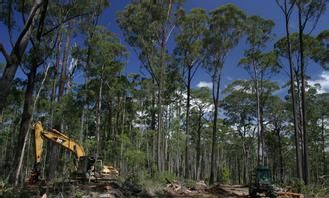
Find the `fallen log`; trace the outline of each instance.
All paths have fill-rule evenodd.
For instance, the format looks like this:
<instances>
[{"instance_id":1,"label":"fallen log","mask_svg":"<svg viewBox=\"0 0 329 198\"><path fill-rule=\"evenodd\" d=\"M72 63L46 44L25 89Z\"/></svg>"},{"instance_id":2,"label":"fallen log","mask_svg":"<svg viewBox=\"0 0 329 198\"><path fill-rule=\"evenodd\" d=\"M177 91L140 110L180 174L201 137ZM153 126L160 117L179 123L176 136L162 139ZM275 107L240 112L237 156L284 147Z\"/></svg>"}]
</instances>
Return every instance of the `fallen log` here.
<instances>
[{"instance_id":1,"label":"fallen log","mask_svg":"<svg viewBox=\"0 0 329 198\"><path fill-rule=\"evenodd\" d=\"M304 195L302 194L290 192L277 192L278 197L287 198L304 198Z\"/></svg>"},{"instance_id":2,"label":"fallen log","mask_svg":"<svg viewBox=\"0 0 329 198\"><path fill-rule=\"evenodd\" d=\"M239 186L235 185L235 186L226 185L222 185L218 184L206 190L209 192L213 194L228 197L249 197L248 192L248 188L246 188L243 186Z\"/></svg>"}]
</instances>

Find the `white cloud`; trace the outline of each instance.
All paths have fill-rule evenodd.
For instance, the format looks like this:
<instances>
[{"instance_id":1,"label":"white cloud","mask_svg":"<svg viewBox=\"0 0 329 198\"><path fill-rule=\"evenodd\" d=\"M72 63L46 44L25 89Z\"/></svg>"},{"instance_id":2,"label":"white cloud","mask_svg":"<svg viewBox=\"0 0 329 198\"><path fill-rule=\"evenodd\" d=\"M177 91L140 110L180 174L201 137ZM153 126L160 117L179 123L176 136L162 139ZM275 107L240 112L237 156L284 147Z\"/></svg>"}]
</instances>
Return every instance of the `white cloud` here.
<instances>
[{"instance_id":1,"label":"white cloud","mask_svg":"<svg viewBox=\"0 0 329 198\"><path fill-rule=\"evenodd\" d=\"M212 89L212 82L210 82L200 81L197 85L198 88L205 87L209 87L207 88Z\"/></svg>"},{"instance_id":2,"label":"white cloud","mask_svg":"<svg viewBox=\"0 0 329 198\"><path fill-rule=\"evenodd\" d=\"M229 76L227 76L226 79L228 81L233 81L233 78Z\"/></svg>"},{"instance_id":3,"label":"white cloud","mask_svg":"<svg viewBox=\"0 0 329 198\"><path fill-rule=\"evenodd\" d=\"M319 77L319 78L314 80L310 80L308 81L311 85L320 84L321 88L319 91L319 93L325 93L329 92L329 72L327 71L323 71Z\"/></svg>"}]
</instances>

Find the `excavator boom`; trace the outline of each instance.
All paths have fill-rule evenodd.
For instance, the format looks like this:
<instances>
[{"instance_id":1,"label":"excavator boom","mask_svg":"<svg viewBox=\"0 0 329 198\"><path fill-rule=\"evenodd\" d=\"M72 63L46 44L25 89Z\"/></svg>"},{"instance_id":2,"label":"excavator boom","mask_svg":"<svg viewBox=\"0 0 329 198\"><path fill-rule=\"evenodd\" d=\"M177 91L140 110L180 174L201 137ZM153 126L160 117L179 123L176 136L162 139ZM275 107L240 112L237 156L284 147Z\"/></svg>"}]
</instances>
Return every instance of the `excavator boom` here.
<instances>
[{"instance_id":1,"label":"excavator boom","mask_svg":"<svg viewBox=\"0 0 329 198\"><path fill-rule=\"evenodd\" d=\"M35 151L36 163L39 163L41 160L41 156L43 151L42 144L43 146L43 141L44 139L49 140L64 147L66 149L74 153L78 159L85 156L85 153L83 147L73 140L64 134L54 129L50 131L45 131L42 126L41 122L38 122L34 124L34 129L35 147Z\"/></svg>"},{"instance_id":2,"label":"excavator boom","mask_svg":"<svg viewBox=\"0 0 329 198\"><path fill-rule=\"evenodd\" d=\"M53 142L56 144L61 146L75 154L78 159L76 165L77 172L81 173L82 176L84 173L88 172L89 168L93 165L94 161L93 158L86 156L83 147L73 140L64 134L54 129L49 131L44 130L40 120L33 125L34 133L33 132L35 142L34 146L35 156L35 162L34 167L29 180L29 184L36 184L39 180L40 172L41 168L40 164L43 151L43 144L44 140L48 140Z\"/></svg>"}]
</instances>

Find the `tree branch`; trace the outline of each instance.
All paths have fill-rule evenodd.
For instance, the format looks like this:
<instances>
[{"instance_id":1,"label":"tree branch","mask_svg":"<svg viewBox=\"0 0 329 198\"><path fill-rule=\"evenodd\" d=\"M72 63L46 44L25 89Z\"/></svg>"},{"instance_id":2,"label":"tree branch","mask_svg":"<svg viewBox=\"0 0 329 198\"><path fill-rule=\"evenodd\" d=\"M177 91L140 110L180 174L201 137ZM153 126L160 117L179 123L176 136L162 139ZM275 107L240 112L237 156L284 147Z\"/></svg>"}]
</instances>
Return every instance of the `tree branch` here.
<instances>
[{"instance_id":1,"label":"tree branch","mask_svg":"<svg viewBox=\"0 0 329 198\"><path fill-rule=\"evenodd\" d=\"M62 25L71 20L78 17L89 15L91 13L85 13L77 15L76 15L69 17L62 21L58 24L53 27L46 32L41 35L44 36L52 32Z\"/></svg>"},{"instance_id":2,"label":"tree branch","mask_svg":"<svg viewBox=\"0 0 329 198\"><path fill-rule=\"evenodd\" d=\"M42 33L44 28L44 24L46 16L48 4L48 0L45 0L44 2L43 9L41 15L39 24L37 32L37 37L38 41L40 41L42 36Z\"/></svg>"},{"instance_id":3,"label":"tree branch","mask_svg":"<svg viewBox=\"0 0 329 198\"><path fill-rule=\"evenodd\" d=\"M20 43L23 38L30 28L33 23L33 21L35 17L35 15L42 4L43 3L38 3L40 4L35 4L32 8L31 12L27 21L25 25L24 26L23 30L19 36L19 38L18 38L16 43Z\"/></svg>"}]
</instances>

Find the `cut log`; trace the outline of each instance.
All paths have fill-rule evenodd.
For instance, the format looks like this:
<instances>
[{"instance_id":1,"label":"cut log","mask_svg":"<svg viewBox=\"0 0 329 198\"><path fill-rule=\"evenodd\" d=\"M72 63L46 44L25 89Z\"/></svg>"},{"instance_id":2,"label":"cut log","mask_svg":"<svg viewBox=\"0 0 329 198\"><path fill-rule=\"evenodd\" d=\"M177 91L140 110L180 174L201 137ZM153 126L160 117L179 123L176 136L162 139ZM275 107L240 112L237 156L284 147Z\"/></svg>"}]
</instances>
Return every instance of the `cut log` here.
<instances>
[{"instance_id":1,"label":"cut log","mask_svg":"<svg viewBox=\"0 0 329 198\"><path fill-rule=\"evenodd\" d=\"M277 193L278 197L293 198L304 198L304 195L302 194L290 192L279 192Z\"/></svg>"}]
</instances>

